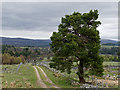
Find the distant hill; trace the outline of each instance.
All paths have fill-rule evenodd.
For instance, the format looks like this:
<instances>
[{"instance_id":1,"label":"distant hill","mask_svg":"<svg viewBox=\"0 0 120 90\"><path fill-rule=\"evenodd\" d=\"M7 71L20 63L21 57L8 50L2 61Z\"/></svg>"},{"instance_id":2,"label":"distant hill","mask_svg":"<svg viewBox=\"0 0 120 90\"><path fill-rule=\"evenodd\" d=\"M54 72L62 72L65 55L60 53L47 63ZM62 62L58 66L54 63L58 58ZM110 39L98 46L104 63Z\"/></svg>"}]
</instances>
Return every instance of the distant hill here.
<instances>
[{"instance_id":1,"label":"distant hill","mask_svg":"<svg viewBox=\"0 0 120 90\"><path fill-rule=\"evenodd\" d=\"M101 39L101 44L109 43L113 43L113 44L118 42L114 40L105 39Z\"/></svg>"},{"instance_id":2,"label":"distant hill","mask_svg":"<svg viewBox=\"0 0 120 90\"><path fill-rule=\"evenodd\" d=\"M49 43L51 43L51 40L47 39L43 40L37 40L31 39L17 38L12 38L0 37L1 40L2 38L2 45L8 45L21 46L41 46L41 47L45 46L49 46Z\"/></svg>"},{"instance_id":3,"label":"distant hill","mask_svg":"<svg viewBox=\"0 0 120 90\"><path fill-rule=\"evenodd\" d=\"M42 40L40 39L38 40L38 39L25 39L25 38L6 38L6 37L0 37L0 39L2 39L2 45L14 45L14 46L40 46L40 47L49 46L49 43L51 43L51 40L49 39ZM118 42L113 40L109 40L109 39L101 39L101 44L106 44L106 43L113 43L113 44L116 44ZM0 43L1 44L1 42ZM1 41L1 40L0 40Z\"/></svg>"}]
</instances>

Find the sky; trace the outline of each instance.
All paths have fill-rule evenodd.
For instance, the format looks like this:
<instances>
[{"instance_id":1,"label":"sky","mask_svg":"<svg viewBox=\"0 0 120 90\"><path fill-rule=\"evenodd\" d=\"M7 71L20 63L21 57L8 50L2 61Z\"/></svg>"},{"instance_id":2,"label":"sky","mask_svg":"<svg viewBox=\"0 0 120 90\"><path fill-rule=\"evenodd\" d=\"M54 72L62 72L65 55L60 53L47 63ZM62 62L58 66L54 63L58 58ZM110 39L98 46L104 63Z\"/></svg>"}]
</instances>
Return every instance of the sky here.
<instances>
[{"instance_id":1,"label":"sky","mask_svg":"<svg viewBox=\"0 0 120 90\"><path fill-rule=\"evenodd\" d=\"M97 9L99 14L99 16L98 20L100 20L102 24L96 29L98 29L100 33L100 37L103 39L108 39L117 40L118 38L118 3L116 2L55 2L57 3L53 2L3 2L2 5L2 32L0 35L1 36L6 37L10 37L15 38L17 37L35 39L49 39L52 34L52 33L57 31L57 28L61 21L61 17L65 17L63 16L67 14L69 15L73 13L74 11L82 13L86 13L90 11L88 10L92 10Z\"/></svg>"}]
</instances>

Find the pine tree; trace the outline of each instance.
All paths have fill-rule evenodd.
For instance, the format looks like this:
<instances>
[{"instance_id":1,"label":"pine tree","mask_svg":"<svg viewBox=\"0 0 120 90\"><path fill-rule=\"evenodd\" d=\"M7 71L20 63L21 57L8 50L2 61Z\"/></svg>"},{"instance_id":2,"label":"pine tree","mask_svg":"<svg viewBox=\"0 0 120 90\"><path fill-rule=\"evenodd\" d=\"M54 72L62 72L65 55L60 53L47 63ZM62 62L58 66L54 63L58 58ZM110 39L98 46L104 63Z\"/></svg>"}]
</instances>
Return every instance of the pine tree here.
<instances>
[{"instance_id":1,"label":"pine tree","mask_svg":"<svg viewBox=\"0 0 120 90\"><path fill-rule=\"evenodd\" d=\"M84 13L74 12L73 14L69 15L65 15L65 17L62 17L61 22L61 23L58 27L58 32L53 32L53 34L51 37L51 39L52 43L50 44L52 52L54 53L54 56L52 60L53 63L50 63L50 67L58 70L62 70L60 71L63 72L67 71L69 75L71 73L71 69L73 66L73 62L76 62L78 67L78 71L77 74L79 78L80 83L85 83L85 78L84 80L85 75L84 68L89 71L89 74L98 76L102 76L103 74L103 67L102 65L103 61L99 55L100 43L100 39L99 32L97 29L97 27L102 23L99 21L97 21L99 15L97 10L92 11L91 9L89 12L90 13Z\"/></svg>"}]
</instances>

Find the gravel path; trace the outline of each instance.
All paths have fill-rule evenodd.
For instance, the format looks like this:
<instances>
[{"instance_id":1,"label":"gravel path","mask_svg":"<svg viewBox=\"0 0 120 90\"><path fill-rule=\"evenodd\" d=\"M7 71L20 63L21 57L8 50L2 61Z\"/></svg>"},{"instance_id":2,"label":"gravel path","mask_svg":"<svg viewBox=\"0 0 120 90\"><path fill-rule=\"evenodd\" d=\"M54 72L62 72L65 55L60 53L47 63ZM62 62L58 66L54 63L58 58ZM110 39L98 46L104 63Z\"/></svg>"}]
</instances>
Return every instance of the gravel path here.
<instances>
[{"instance_id":1,"label":"gravel path","mask_svg":"<svg viewBox=\"0 0 120 90\"><path fill-rule=\"evenodd\" d=\"M43 70L43 69L37 66L42 72L45 77L47 82L48 82L53 86L51 87L58 88L61 90L60 87L57 86L51 81Z\"/></svg>"},{"instance_id":2,"label":"gravel path","mask_svg":"<svg viewBox=\"0 0 120 90\"><path fill-rule=\"evenodd\" d=\"M40 77L39 73L35 66L32 67L36 70L35 71L37 76L38 81L37 79L37 82L42 88L47 88L47 86L46 85Z\"/></svg>"}]
</instances>

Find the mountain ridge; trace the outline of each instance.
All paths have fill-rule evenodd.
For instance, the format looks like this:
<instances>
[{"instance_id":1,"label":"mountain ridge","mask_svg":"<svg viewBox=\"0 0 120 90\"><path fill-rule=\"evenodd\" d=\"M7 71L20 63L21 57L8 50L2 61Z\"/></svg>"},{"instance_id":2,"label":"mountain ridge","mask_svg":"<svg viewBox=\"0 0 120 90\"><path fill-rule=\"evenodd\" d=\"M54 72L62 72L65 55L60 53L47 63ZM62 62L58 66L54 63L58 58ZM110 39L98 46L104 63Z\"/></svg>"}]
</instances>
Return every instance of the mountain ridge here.
<instances>
[{"instance_id":1,"label":"mountain ridge","mask_svg":"<svg viewBox=\"0 0 120 90\"><path fill-rule=\"evenodd\" d=\"M0 37L0 39L2 39L0 42L1 45L8 45L21 46L41 46L39 47L49 46L49 43L53 42L49 39L35 39L21 38L12 38L4 37ZM101 39L100 42L101 40L101 44L110 43L116 44L118 41L107 39ZM2 44L1 42L2 40Z\"/></svg>"},{"instance_id":2,"label":"mountain ridge","mask_svg":"<svg viewBox=\"0 0 120 90\"><path fill-rule=\"evenodd\" d=\"M36 39L32 39L20 38L12 38L4 37L0 37L1 40L2 38L2 45L8 45L21 46L42 46L40 47L45 46L49 46L49 43L51 43L51 40L47 39L44 40L40 39L41 40Z\"/></svg>"}]
</instances>

